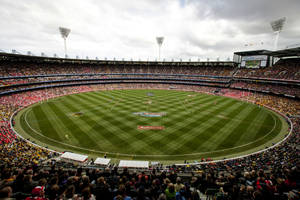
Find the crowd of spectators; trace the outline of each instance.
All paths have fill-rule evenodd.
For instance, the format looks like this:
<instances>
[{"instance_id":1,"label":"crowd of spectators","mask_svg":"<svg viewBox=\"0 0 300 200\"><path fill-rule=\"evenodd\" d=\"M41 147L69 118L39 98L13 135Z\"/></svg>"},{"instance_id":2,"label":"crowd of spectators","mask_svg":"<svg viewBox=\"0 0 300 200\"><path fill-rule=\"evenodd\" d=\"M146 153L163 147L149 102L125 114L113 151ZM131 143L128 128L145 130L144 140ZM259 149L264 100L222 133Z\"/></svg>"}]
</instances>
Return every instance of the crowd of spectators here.
<instances>
[{"instance_id":1,"label":"crowd of spectators","mask_svg":"<svg viewBox=\"0 0 300 200\"><path fill-rule=\"evenodd\" d=\"M0 77L15 76L47 75L58 74L91 74L104 73L108 74L113 73L132 73L165 74L184 74L205 75L226 76L230 76L234 73L235 69L233 66L198 66L176 65L172 66L168 65L128 65L121 64L105 65L106 66L95 64L61 64L41 63L37 64L35 63L1 62L0 67Z\"/></svg>"},{"instance_id":2,"label":"crowd of spectators","mask_svg":"<svg viewBox=\"0 0 300 200\"><path fill-rule=\"evenodd\" d=\"M299 199L300 179L299 139L300 125L300 102L296 100L258 93L244 92L228 88L224 89L174 84L162 84L156 83L148 84L142 83L103 84L84 86L62 87L18 93L0 97L0 198L31 199L163 199L171 200L196 199L212 194L218 199L249 199L253 200L266 199ZM238 159L194 165L171 165L166 168L156 168L141 172L109 168L103 169L61 168L50 160L59 154L37 146L17 136L10 128L10 117L17 110L34 103L59 96L82 92L98 90L127 89L168 89L194 91L234 97L272 108L290 117L293 125L293 131L287 140L277 146L266 151ZM232 67L208 66L197 68L190 66L170 66L166 67L156 66L97 66L61 64L32 64L8 63L2 62L0 68L0 76L4 77L11 76L54 74L123 73L185 74L223 76L232 76L236 70ZM299 65L295 65L289 60L279 62L273 69L266 68L257 70L249 75L250 70L243 69L237 71L236 76L264 77L271 78L300 80L300 75L296 70ZM235 82L230 86L260 90L267 90L277 93L282 93L299 96L299 88L291 89L291 87L241 82ZM58 76L56 77L42 77L23 79L0 80L1 86L55 80L76 79L88 79L92 76ZM108 78L112 76L96 76L91 78Z\"/></svg>"},{"instance_id":3,"label":"crowd of spectators","mask_svg":"<svg viewBox=\"0 0 300 200\"><path fill-rule=\"evenodd\" d=\"M236 81L229 86L232 88L248 89L252 90L264 92L271 92L277 94L284 94L297 97L300 98L300 87L297 85L288 85L272 84L262 83L248 82L240 81Z\"/></svg>"},{"instance_id":4,"label":"crowd of spectators","mask_svg":"<svg viewBox=\"0 0 300 200\"><path fill-rule=\"evenodd\" d=\"M300 104L299 100L297 100L275 96L268 95L264 94L252 93L252 95L250 95L243 97L245 99L249 101L254 102L257 104L270 107L288 116L295 116L300 115Z\"/></svg>"},{"instance_id":5,"label":"crowd of spectators","mask_svg":"<svg viewBox=\"0 0 300 200\"><path fill-rule=\"evenodd\" d=\"M277 79L290 80L300 80L300 60L298 59L281 59L274 65L275 66L258 69L240 69L236 72L235 76L238 77L246 77L265 78Z\"/></svg>"},{"instance_id":6,"label":"crowd of spectators","mask_svg":"<svg viewBox=\"0 0 300 200\"><path fill-rule=\"evenodd\" d=\"M119 78L124 78L123 82L126 82L134 80L138 82L157 82L176 81L196 83L210 85L214 86L219 85L225 86L229 84L228 78L216 77L211 76L232 76L235 70L234 66L200 66L200 67L180 65L172 66L155 66L147 65L143 66L125 65L119 65L117 64L104 66L93 64L94 65L82 64L53 64L49 63L37 64L36 63L2 62L0 65L0 92L13 92L17 90L43 86L44 87L55 86L63 84L68 84L70 85L75 83L86 84L94 82L102 82L115 81ZM23 76L38 76L36 77L21 77ZM137 75L132 75L129 73L134 73ZM150 74L156 74L154 76Z\"/></svg>"},{"instance_id":7,"label":"crowd of spectators","mask_svg":"<svg viewBox=\"0 0 300 200\"><path fill-rule=\"evenodd\" d=\"M296 117L299 113L300 103L289 99L253 93L255 94L240 96L245 100L276 109L292 117L294 130L290 138L278 146L265 152L234 160L191 166L169 166L168 171L161 169L146 171L139 173L125 170L121 172L113 168L103 170L99 169L69 169L59 168L54 165L50 168L43 166L42 162L58 154L35 146L20 138L16 138L1 145L1 151L0 194L2 198L10 196L17 199L137 199L198 199L205 194L213 193L219 199L289 199L297 199L299 195L299 147L298 149L300 120ZM1 119L8 122L10 116L15 110L46 98L93 90L151 88L166 89L191 90L201 92L214 93L217 88L177 85L155 84L117 84L113 85L99 85L50 89L24 93L1 97L2 112ZM227 89L220 94L232 93L232 89ZM185 172L190 172L189 178L181 175Z\"/></svg>"},{"instance_id":8,"label":"crowd of spectators","mask_svg":"<svg viewBox=\"0 0 300 200\"><path fill-rule=\"evenodd\" d=\"M300 76L298 60L294 59L290 60L279 60L273 67L257 69L239 69L232 66L201 66L177 65L173 66L167 65L159 65L155 66L147 65L140 65L142 66L116 64L103 66L95 64L60 64L42 63L44 64L2 62L0 66L0 92L14 91L21 89L32 88L40 86L53 86L63 84L85 83L110 81L114 81L115 78L144 79L139 81L149 82L154 80L145 80L148 79L160 79L156 81L182 81L206 85L228 87L230 86L230 81L232 81L231 88L237 88L252 89L260 91L270 91L275 93L291 95L299 97L299 87L297 84L286 86L274 83L251 83L241 80L233 81L233 76L235 79L239 77L243 78L247 77L258 78L284 79L299 80ZM52 77L36 77L18 78L14 76L29 76L32 75L38 76L49 75L55 75ZM103 72L106 75L98 75ZM129 74L134 72L136 75ZM56 81L51 84L50 81ZM123 79L124 82L129 80ZM10 77L9 79L4 77Z\"/></svg>"},{"instance_id":9,"label":"crowd of spectators","mask_svg":"<svg viewBox=\"0 0 300 200\"><path fill-rule=\"evenodd\" d=\"M64 86L68 85L71 86L75 85L104 84L109 84L113 82L126 83L158 83L156 84L163 83L168 84L175 83L196 84L204 86L206 85L215 86L220 86L225 87L230 84L229 83L228 81L222 81L218 80L218 82L210 80L201 80L203 79L195 80L196 79L191 80L190 78L186 79L180 78L181 79L154 77L156 78L150 78L150 79L138 77L126 79L125 80L123 76L121 80L115 77L113 77L104 79L103 78L97 79L94 78L90 79L75 79L77 80L68 79L51 82L36 82L35 84L15 85L11 85L9 88L8 86L4 87L0 87L0 93L3 92L14 92L23 89L23 90L28 89L30 89L40 87L51 87Z\"/></svg>"}]
</instances>

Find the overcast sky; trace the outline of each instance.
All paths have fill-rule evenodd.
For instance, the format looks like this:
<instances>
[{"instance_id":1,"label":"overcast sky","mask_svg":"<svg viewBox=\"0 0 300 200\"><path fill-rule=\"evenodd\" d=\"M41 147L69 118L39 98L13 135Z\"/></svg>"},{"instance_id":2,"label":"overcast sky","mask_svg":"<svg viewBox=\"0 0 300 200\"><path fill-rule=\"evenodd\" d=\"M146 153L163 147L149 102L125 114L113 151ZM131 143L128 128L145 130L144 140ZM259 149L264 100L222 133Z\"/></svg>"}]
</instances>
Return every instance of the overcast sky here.
<instances>
[{"instance_id":1,"label":"overcast sky","mask_svg":"<svg viewBox=\"0 0 300 200\"><path fill-rule=\"evenodd\" d=\"M55 53L62 57L64 53L63 41L58 30L59 26L70 28L71 32L67 40L68 54L72 57L76 56L94 58L123 59L132 59L153 60L159 56L155 36L165 36L161 51L161 58L177 60L181 59L204 60L208 57L212 60L218 57L222 60L232 57L234 51L253 49L268 49L272 50L274 38L269 22L286 16L287 20L279 40L278 48L284 48L288 45L300 43L300 0L0 0L0 49L9 52L14 48L22 53L30 51L37 55L43 52L50 57Z\"/></svg>"}]
</instances>

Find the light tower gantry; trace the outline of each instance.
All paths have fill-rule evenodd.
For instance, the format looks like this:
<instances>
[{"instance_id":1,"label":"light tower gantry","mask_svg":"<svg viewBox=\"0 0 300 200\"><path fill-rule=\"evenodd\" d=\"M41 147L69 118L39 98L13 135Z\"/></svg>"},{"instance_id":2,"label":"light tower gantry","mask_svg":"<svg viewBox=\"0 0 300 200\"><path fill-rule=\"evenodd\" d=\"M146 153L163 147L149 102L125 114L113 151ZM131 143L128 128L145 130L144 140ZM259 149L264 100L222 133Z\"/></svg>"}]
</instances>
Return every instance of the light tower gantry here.
<instances>
[{"instance_id":1,"label":"light tower gantry","mask_svg":"<svg viewBox=\"0 0 300 200\"><path fill-rule=\"evenodd\" d=\"M62 27L59 27L59 31L61 35L64 40L64 45L65 57L67 57L67 51L66 40L68 36L71 31L70 29Z\"/></svg>"}]
</instances>

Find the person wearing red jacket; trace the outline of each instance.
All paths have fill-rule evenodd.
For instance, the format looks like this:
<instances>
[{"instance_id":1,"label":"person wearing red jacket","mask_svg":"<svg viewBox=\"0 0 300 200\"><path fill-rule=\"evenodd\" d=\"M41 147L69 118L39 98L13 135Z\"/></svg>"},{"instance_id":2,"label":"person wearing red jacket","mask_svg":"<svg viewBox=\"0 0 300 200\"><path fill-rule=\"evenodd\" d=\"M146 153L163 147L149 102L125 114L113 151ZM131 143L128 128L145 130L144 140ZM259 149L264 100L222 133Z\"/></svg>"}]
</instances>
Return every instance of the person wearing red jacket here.
<instances>
[{"instance_id":1,"label":"person wearing red jacket","mask_svg":"<svg viewBox=\"0 0 300 200\"><path fill-rule=\"evenodd\" d=\"M24 200L48 200L48 198L45 198L44 186L39 186L35 187L32 191L32 196L30 197L28 197Z\"/></svg>"}]
</instances>

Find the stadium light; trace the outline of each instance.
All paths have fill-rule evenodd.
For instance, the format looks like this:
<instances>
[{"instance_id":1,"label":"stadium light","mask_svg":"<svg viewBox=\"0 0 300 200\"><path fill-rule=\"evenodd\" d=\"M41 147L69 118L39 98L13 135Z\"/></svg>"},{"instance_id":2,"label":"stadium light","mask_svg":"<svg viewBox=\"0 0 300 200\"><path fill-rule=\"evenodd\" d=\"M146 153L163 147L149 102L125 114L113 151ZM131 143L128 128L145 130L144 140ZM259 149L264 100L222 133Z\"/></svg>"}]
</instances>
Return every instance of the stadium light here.
<instances>
[{"instance_id":1,"label":"stadium light","mask_svg":"<svg viewBox=\"0 0 300 200\"><path fill-rule=\"evenodd\" d=\"M12 49L12 53L15 54L21 54L21 53L14 49Z\"/></svg>"},{"instance_id":2,"label":"stadium light","mask_svg":"<svg viewBox=\"0 0 300 200\"><path fill-rule=\"evenodd\" d=\"M289 45L288 46L287 44L286 49L291 48L293 48L300 47L300 43L295 44Z\"/></svg>"},{"instance_id":3,"label":"stadium light","mask_svg":"<svg viewBox=\"0 0 300 200\"><path fill-rule=\"evenodd\" d=\"M286 21L286 17L283 17L283 18L270 22L270 24L274 33L276 34L274 44L274 49L276 52L277 48L279 37L280 32L281 32Z\"/></svg>"},{"instance_id":4,"label":"stadium light","mask_svg":"<svg viewBox=\"0 0 300 200\"><path fill-rule=\"evenodd\" d=\"M159 52L158 59L160 62L160 57L161 47L163 43L164 39L164 37L156 37L156 39L158 46Z\"/></svg>"},{"instance_id":5,"label":"stadium light","mask_svg":"<svg viewBox=\"0 0 300 200\"><path fill-rule=\"evenodd\" d=\"M68 36L71 31L70 29L62 27L59 27L59 30L61 35L64 40L64 47L65 53L65 57L67 57L67 51L66 40Z\"/></svg>"},{"instance_id":6,"label":"stadium light","mask_svg":"<svg viewBox=\"0 0 300 200\"><path fill-rule=\"evenodd\" d=\"M31 51L27 51L27 55L31 56L35 56Z\"/></svg>"}]
</instances>

